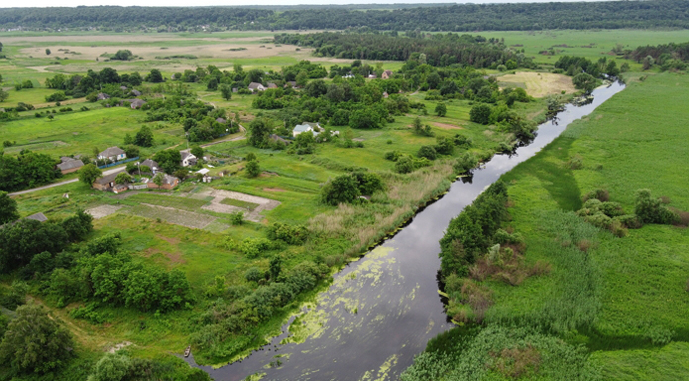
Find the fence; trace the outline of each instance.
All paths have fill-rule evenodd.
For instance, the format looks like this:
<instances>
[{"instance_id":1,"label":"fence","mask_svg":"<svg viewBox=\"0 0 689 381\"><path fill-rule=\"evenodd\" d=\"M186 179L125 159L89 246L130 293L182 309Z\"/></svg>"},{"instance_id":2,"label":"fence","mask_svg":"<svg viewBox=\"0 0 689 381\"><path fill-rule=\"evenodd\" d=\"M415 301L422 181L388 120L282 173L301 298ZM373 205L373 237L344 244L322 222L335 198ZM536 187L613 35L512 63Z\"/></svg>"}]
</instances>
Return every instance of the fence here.
<instances>
[{"instance_id":1,"label":"fence","mask_svg":"<svg viewBox=\"0 0 689 381\"><path fill-rule=\"evenodd\" d=\"M123 160L113 163L100 166L97 167L100 169L102 169L115 166L133 161L137 160L140 158L138 157L134 157L136 158L132 158Z\"/></svg>"}]
</instances>

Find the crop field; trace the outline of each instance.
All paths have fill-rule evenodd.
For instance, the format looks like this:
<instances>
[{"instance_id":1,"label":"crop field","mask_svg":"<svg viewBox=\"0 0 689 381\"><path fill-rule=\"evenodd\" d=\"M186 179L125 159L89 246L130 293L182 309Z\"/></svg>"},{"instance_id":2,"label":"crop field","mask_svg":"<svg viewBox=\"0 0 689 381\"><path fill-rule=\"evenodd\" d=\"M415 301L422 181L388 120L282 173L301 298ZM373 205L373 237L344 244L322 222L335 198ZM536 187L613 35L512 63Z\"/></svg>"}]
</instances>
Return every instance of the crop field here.
<instances>
[{"instance_id":1,"label":"crop field","mask_svg":"<svg viewBox=\"0 0 689 381\"><path fill-rule=\"evenodd\" d=\"M563 91L570 94L576 92L570 78L564 75L549 73L523 72L516 72L518 73L504 75L498 77L499 83L502 87L521 87L525 89L529 95L539 98L549 95L561 94Z\"/></svg>"}]
</instances>

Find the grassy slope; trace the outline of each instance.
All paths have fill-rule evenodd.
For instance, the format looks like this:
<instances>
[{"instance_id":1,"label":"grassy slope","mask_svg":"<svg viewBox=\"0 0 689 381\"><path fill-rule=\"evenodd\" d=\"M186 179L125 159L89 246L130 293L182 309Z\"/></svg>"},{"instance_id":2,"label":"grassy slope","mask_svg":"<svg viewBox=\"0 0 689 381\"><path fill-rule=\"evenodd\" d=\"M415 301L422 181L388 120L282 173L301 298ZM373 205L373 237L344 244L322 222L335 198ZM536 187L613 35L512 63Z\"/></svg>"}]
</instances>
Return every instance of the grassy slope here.
<instances>
[{"instance_id":1,"label":"grassy slope","mask_svg":"<svg viewBox=\"0 0 689 381\"><path fill-rule=\"evenodd\" d=\"M689 197L686 192L687 151L689 112L682 101L688 94L689 79L680 75L666 73L651 76L644 82L633 81L627 89L601 106L585 120L574 123L562 136L535 157L504 176L511 185L509 189L511 199L515 206L510 209L515 230L525 234L528 245L527 258L531 261L542 259L550 260L555 265L551 277L530 279L517 288L495 284L496 300L493 315L524 315L546 304L556 281L564 281L577 274L564 274L548 245L552 237L543 234L544 216L541 210L555 209L576 210L579 206L580 195L597 188L609 189L611 200L620 202L627 212L633 212L634 196L637 189L648 188L657 196L667 196L673 201L670 205L685 210L689 209ZM689 273L689 230L670 226L650 225L638 230L630 230L627 237L617 238L606 232L599 233L597 247L589 251L602 276L601 309L591 331L574 339L587 345L594 351L593 359L602 366L606 379L679 379L686 376L687 362L675 363L671 369L663 368L677 357L688 355L689 321L685 318L689 307L689 294L685 289ZM664 348L654 347L650 339L662 332L671 332L673 339L679 341ZM574 171L567 169L566 161L575 156L580 156L585 164L583 169Z\"/></svg>"}]
</instances>

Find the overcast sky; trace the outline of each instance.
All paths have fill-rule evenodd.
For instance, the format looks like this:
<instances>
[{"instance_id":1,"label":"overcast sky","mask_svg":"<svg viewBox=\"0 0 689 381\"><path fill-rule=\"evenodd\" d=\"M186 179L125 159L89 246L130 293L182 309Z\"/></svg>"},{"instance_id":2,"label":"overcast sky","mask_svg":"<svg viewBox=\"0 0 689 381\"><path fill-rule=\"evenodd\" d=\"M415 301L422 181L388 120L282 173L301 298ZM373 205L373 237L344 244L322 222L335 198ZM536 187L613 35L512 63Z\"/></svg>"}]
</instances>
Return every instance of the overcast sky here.
<instances>
[{"instance_id":1,"label":"overcast sky","mask_svg":"<svg viewBox=\"0 0 689 381\"><path fill-rule=\"evenodd\" d=\"M57 7L62 6L73 7L81 5L93 6L104 5L133 6L131 5L144 6L214 6L251 5L287 5L310 4L350 4L391 3L495 3L518 2L549 2L553 0L476 0L470 1L414 0L410 1L398 0L385 1L381 0L368 1L364 0L332 0L328 1L320 0L192 0L167 0L163 1L159 0L24 0L20 1L2 0L0 3L0 8L9 7ZM558 2L569 0L554 0Z\"/></svg>"}]
</instances>

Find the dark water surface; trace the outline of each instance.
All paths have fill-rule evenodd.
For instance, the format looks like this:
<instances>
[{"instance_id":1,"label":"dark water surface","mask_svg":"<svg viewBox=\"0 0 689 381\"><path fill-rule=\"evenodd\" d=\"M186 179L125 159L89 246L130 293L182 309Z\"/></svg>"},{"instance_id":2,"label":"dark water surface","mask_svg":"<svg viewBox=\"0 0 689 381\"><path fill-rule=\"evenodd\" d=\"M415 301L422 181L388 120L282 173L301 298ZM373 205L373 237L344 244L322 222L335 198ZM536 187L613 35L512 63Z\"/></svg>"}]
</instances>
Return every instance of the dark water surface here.
<instances>
[{"instance_id":1,"label":"dark water surface","mask_svg":"<svg viewBox=\"0 0 689 381\"><path fill-rule=\"evenodd\" d=\"M283 327L283 334L261 349L243 360L217 369L196 365L191 356L187 361L208 372L216 381L241 380L254 373L265 373L263 380L395 380L413 361L413 356L424 350L428 340L454 325L447 323L435 276L440 266L439 254L439 241L450 221L478 196L483 190L512 168L531 157L556 138L573 121L589 114L598 106L624 88L623 84L616 83L593 91L593 103L577 107L570 104L555 119L539 126L537 136L530 145L518 148L513 155L497 155L474 173L471 182L458 181L453 183L448 193L416 215L410 224L358 261L350 264L334 277L333 284L318 296L316 304L311 306Z\"/></svg>"}]
</instances>

